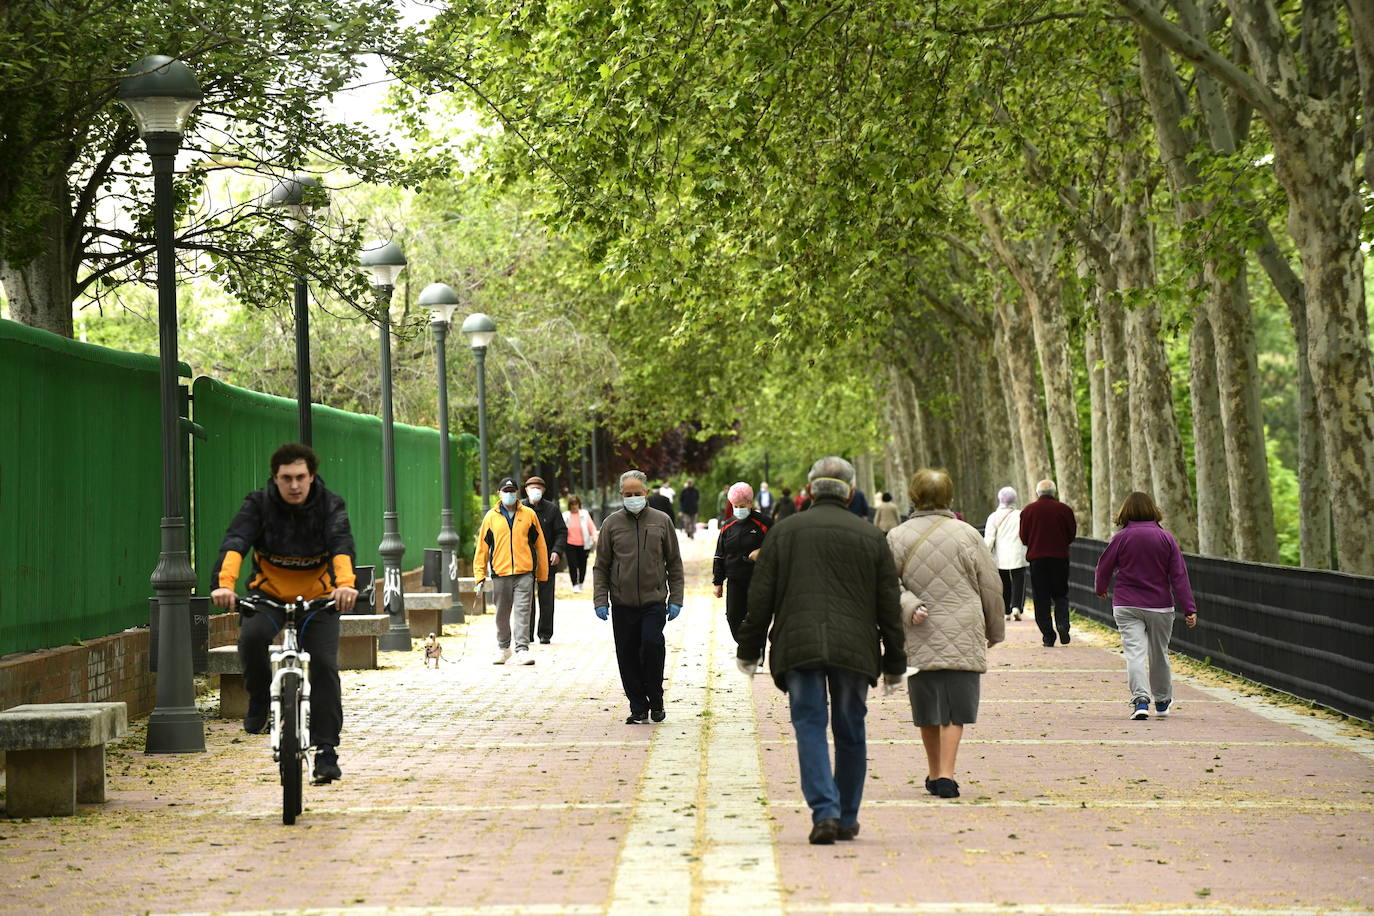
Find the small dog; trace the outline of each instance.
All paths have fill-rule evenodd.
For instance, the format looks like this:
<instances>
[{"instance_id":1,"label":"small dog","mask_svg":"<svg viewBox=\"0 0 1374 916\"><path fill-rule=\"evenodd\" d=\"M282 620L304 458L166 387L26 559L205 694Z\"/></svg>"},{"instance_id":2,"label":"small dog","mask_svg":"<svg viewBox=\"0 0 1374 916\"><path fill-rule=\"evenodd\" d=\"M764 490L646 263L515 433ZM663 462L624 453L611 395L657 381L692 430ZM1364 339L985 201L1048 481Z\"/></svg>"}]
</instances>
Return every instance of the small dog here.
<instances>
[{"instance_id":1,"label":"small dog","mask_svg":"<svg viewBox=\"0 0 1374 916\"><path fill-rule=\"evenodd\" d=\"M430 661L433 660L433 668L438 669L442 660L442 646L433 633L430 633L424 643L424 664L427 669L430 665Z\"/></svg>"}]
</instances>

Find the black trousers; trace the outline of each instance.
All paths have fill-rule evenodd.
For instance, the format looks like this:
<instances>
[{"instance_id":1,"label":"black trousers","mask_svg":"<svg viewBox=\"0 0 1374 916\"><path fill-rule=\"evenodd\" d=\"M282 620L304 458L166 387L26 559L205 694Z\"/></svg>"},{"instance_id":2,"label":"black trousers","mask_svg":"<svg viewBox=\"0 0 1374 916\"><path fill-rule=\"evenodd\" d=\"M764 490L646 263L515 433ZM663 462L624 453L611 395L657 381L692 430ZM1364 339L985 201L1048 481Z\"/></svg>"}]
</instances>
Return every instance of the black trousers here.
<instances>
[{"instance_id":1,"label":"black trousers","mask_svg":"<svg viewBox=\"0 0 1374 916\"><path fill-rule=\"evenodd\" d=\"M1029 561L1029 565L1035 608L1036 622L1045 641L1050 644L1054 642L1056 627L1060 633L1068 633L1070 626L1070 617L1068 595L1069 562L1067 558L1040 558Z\"/></svg>"},{"instance_id":2,"label":"black trousers","mask_svg":"<svg viewBox=\"0 0 1374 916\"><path fill-rule=\"evenodd\" d=\"M641 715L663 706L663 683L666 652L664 634L666 621L667 605L662 602L639 607L612 604L612 622L618 665L623 688L630 705L631 713Z\"/></svg>"},{"instance_id":3,"label":"black trousers","mask_svg":"<svg viewBox=\"0 0 1374 916\"><path fill-rule=\"evenodd\" d=\"M1020 609L1024 607L1026 567L1012 569L999 569L999 575L1002 581L1005 615L1009 616L1012 612L1013 608Z\"/></svg>"},{"instance_id":4,"label":"black trousers","mask_svg":"<svg viewBox=\"0 0 1374 916\"><path fill-rule=\"evenodd\" d=\"M541 582L535 581L531 599L530 630L530 642L534 641L536 634L540 640L551 640L554 627L554 596L556 581L551 567L547 581ZM535 614L536 605L538 610Z\"/></svg>"},{"instance_id":5,"label":"black trousers","mask_svg":"<svg viewBox=\"0 0 1374 916\"><path fill-rule=\"evenodd\" d=\"M726 611L727 622L732 636L738 644L739 636L739 630L747 614L748 606L748 593L751 580L751 576L743 577L727 577L725 585Z\"/></svg>"},{"instance_id":6,"label":"black trousers","mask_svg":"<svg viewBox=\"0 0 1374 916\"><path fill-rule=\"evenodd\" d=\"M343 717L338 659L340 624L338 615L332 612L315 612L297 624L300 647L310 654L311 715L310 720L310 740L315 747L339 745ZM271 672L269 646L284 625L284 616L275 611L261 610L250 616L241 616L238 647L250 709L266 710L270 702Z\"/></svg>"},{"instance_id":7,"label":"black trousers","mask_svg":"<svg viewBox=\"0 0 1374 916\"><path fill-rule=\"evenodd\" d=\"M584 546L568 544L566 548L566 555L568 563L571 584L575 585L583 583L585 579L588 551Z\"/></svg>"}]
</instances>

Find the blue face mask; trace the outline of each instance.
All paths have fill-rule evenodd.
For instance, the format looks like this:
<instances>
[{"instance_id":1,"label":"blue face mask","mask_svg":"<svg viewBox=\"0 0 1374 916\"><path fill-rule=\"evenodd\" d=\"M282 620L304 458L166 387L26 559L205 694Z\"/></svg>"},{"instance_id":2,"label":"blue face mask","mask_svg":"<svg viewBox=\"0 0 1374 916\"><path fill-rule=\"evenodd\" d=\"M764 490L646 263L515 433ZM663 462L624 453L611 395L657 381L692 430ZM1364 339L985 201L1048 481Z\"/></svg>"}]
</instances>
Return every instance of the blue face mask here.
<instances>
[{"instance_id":1,"label":"blue face mask","mask_svg":"<svg viewBox=\"0 0 1374 916\"><path fill-rule=\"evenodd\" d=\"M631 513L637 515L644 509L647 504L647 498L644 496L628 496L623 499L625 509Z\"/></svg>"},{"instance_id":2,"label":"blue face mask","mask_svg":"<svg viewBox=\"0 0 1374 916\"><path fill-rule=\"evenodd\" d=\"M746 507L737 507L733 509L733 516L739 520L743 520L749 517L751 510Z\"/></svg>"},{"instance_id":3,"label":"blue face mask","mask_svg":"<svg viewBox=\"0 0 1374 916\"><path fill-rule=\"evenodd\" d=\"M515 506L518 500L518 493L502 491L501 496L501 501L503 505L509 508Z\"/></svg>"}]
</instances>

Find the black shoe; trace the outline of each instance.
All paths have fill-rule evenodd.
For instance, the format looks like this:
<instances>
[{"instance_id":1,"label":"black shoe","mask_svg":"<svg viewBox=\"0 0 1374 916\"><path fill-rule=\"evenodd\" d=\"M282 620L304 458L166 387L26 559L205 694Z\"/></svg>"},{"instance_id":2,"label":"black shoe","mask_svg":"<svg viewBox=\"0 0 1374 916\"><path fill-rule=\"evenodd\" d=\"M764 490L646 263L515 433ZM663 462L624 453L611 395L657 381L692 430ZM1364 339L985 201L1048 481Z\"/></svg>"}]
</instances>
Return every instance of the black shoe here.
<instances>
[{"instance_id":1,"label":"black shoe","mask_svg":"<svg viewBox=\"0 0 1374 916\"><path fill-rule=\"evenodd\" d=\"M1060 629L1058 632L1060 642L1065 645L1069 644L1071 640L1070 637L1070 633L1068 629Z\"/></svg>"},{"instance_id":2,"label":"black shoe","mask_svg":"<svg viewBox=\"0 0 1374 916\"><path fill-rule=\"evenodd\" d=\"M955 780L947 778L939 778L934 781L935 794L942 798L955 798L959 797L959 788L958 784Z\"/></svg>"},{"instance_id":3,"label":"black shoe","mask_svg":"<svg viewBox=\"0 0 1374 916\"><path fill-rule=\"evenodd\" d=\"M632 712L625 720L625 724L635 725L640 724L648 724L649 720L648 714L644 713L636 713Z\"/></svg>"},{"instance_id":4,"label":"black shoe","mask_svg":"<svg viewBox=\"0 0 1374 916\"><path fill-rule=\"evenodd\" d=\"M843 841L852 841L857 837L860 831L860 825L857 823L847 827L842 825L837 828L836 839Z\"/></svg>"},{"instance_id":5,"label":"black shoe","mask_svg":"<svg viewBox=\"0 0 1374 916\"><path fill-rule=\"evenodd\" d=\"M938 795L938 791L936 788L936 780L933 780L928 777L924 781L924 785L927 792L932 795Z\"/></svg>"},{"instance_id":6,"label":"black shoe","mask_svg":"<svg viewBox=\"0 0 1374 916\"><path fill-rule=\"evenodd\" d=\"M1045 648L1046 647L1055 647L1055 640L1053 636L1049 637L1043 637L1042 641Z\"/></svg>"},{"instance_id":7,"label":"black shoe","mask_svg":"<svg viewBox=\"0 0 1374 916\"><path fill-rule=\"evenodd\" d=\"M312 785L323 785L341 779L341 772L337 759L337 755L333 748L328 746L322 746L316 753L315 758Z\"/></svg>"},{"instance_id":8,"label":"black shoe","mask_svg":"<svg viewBox=\"0 0 1374 916\"><path fill-rule=\"evenodd\" d=\"M810 832L809 841L811 845L831 845L835 842L839 835L840 828L838 820L833 818L828 818L816 823Z\"/></svg>"},{"instance_id":9,"label":"black shoe","mask_svg":"<svg viewBox=\"0 0 1374 916\"><path fill-rule=\"evenodd\" d=\"M539 642L544 645L550 644L551 638L540 637Z\"/></svg>"},{"instance_id":10,"label":"black shoe","mask_svg":"<svg viewBox=\"0 0 1374 916\"><path fill-rule=\"evenodd\" d=\"M666 710L660 706L661 707L650 709L650 717L654 723L664 722L666 716Z\"/></svg>"},{"instance_id":11,"label":"black shoe","mask_svg":"<svg viewBox=\"0 0 1374 916\"><path fill-rule=\"evenodd\" d=\"M269 701L265 699L260 703L250 699L247 711L243 720L244 731L250 734L261 734L267 731L269 705Z\"/></svg>"}]
</instances>

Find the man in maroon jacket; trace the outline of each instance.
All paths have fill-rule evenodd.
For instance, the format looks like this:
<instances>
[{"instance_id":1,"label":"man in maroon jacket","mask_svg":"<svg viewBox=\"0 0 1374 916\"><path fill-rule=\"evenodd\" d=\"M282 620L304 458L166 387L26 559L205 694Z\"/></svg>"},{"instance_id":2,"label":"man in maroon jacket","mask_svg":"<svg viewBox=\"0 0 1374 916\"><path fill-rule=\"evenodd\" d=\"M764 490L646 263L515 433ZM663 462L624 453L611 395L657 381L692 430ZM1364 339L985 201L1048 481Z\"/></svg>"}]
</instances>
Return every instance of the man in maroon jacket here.
<instances>
[{"instance_id":1,"label":"man in maroon jacket","mask_svg":"<svg viewBox=\"0 0 1374 916\"><path fill-rule=\"evenodd\" d=\"M1054 481L1042 480L1036 486L1038 499L1024 508L1020 518L1020 539L1027 547L1036 621L1042 633L1043 644L1047 647L1055 646L1056 628L1061 644L1070 643L1070 623L1068 593L1069 546L1076 536L1076 519L1071 508L1057 499Z\"/></svg>"}]
</instances>

